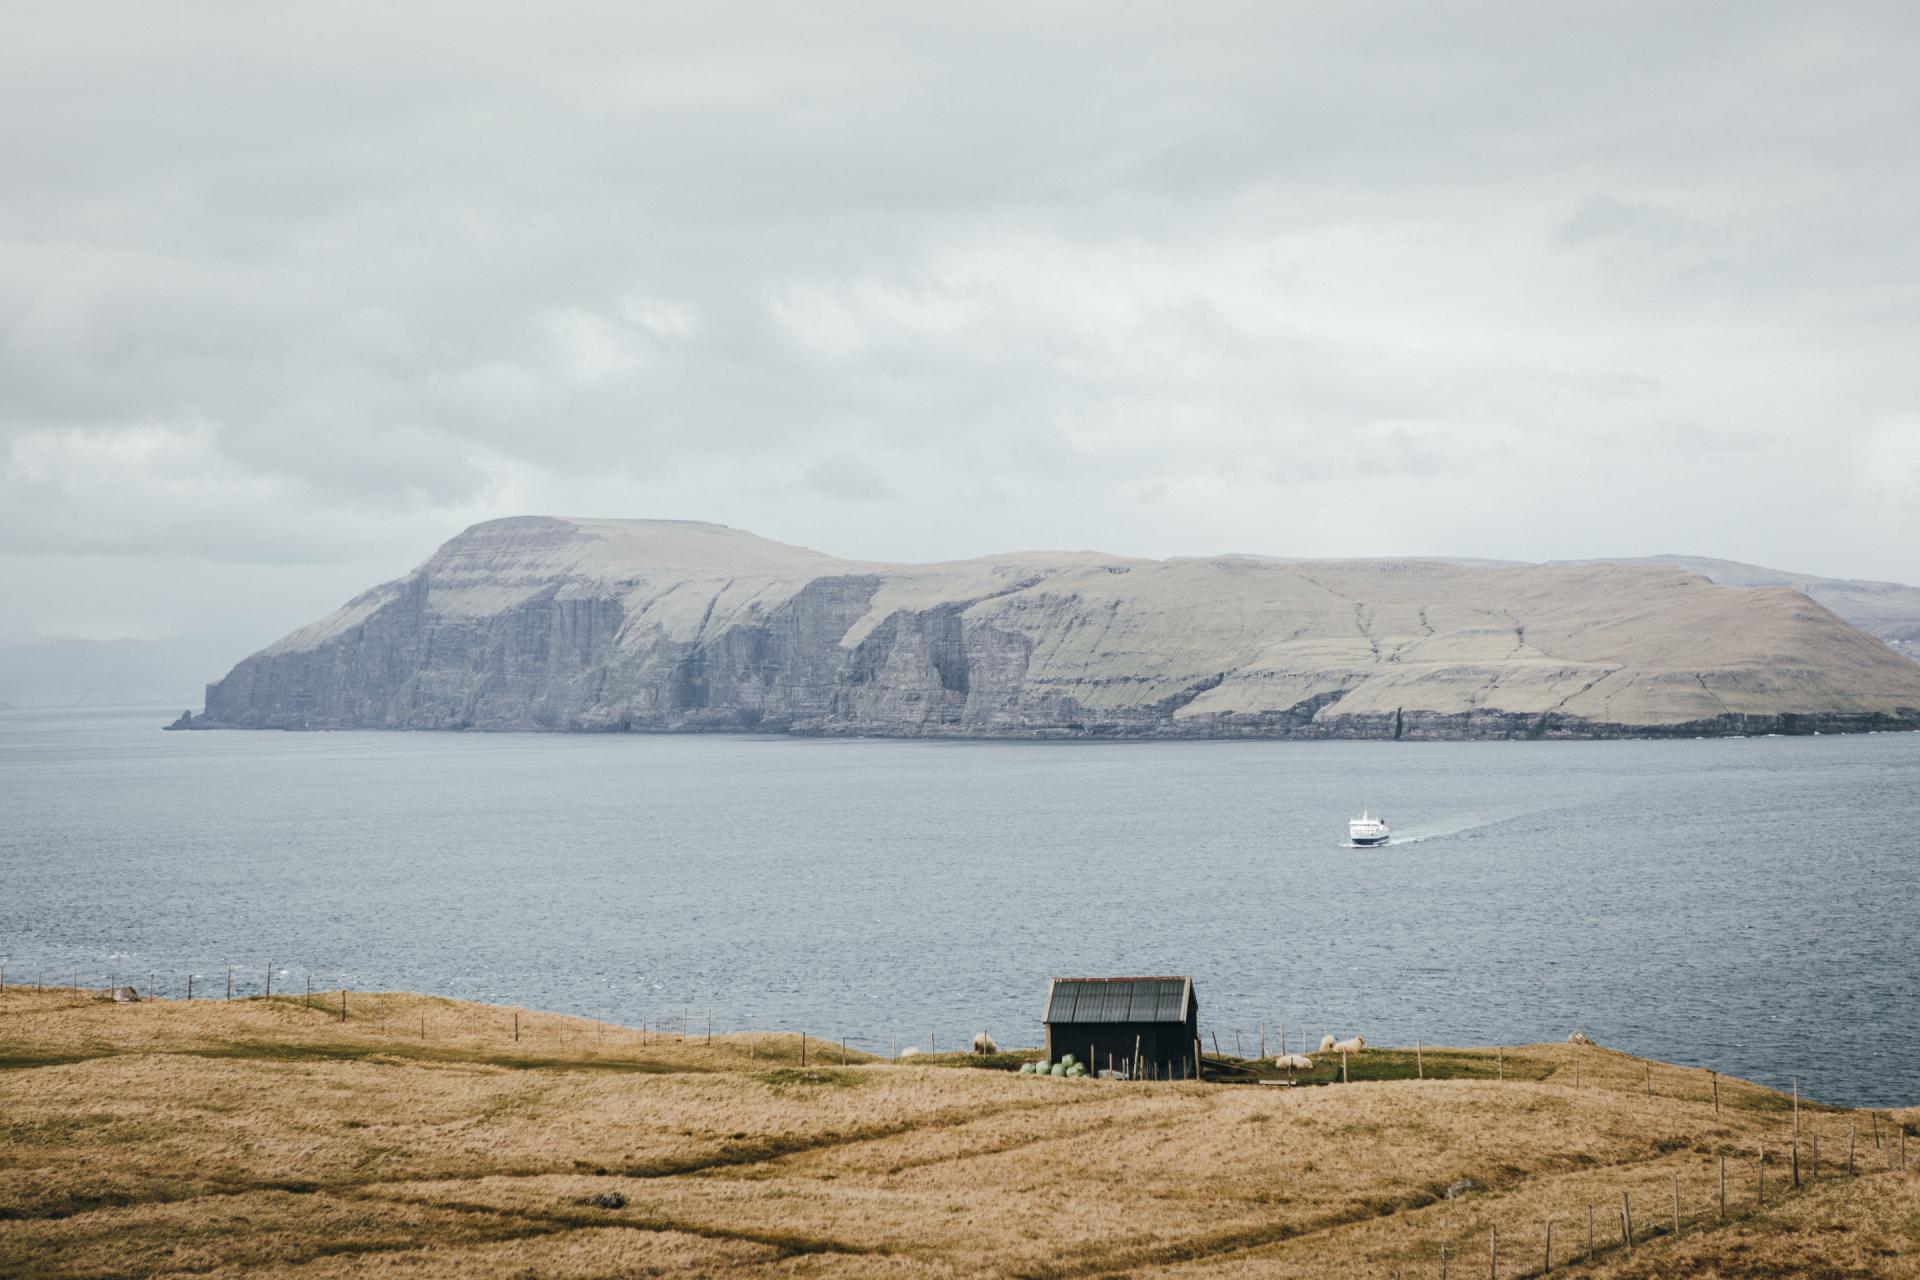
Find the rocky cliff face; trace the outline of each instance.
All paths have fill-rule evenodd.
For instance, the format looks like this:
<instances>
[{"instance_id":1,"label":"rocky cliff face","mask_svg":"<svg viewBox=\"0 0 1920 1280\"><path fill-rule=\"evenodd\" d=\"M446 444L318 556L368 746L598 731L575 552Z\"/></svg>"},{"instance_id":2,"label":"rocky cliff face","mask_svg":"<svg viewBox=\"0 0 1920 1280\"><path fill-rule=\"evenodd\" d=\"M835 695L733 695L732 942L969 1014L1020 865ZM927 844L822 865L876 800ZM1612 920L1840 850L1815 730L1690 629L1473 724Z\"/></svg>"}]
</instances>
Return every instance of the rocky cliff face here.
<instances>
[{"instance_id":1,"label":"rocky cliff face","mask_svg":"<svg viewBox=\"0 0 1920 1280\"><path fill-rule=\"evenodd\" d=\"M420 566L246 660L208 689L203 727L771 731L846 734L1020 736L1511 737L1782 732L1920 727L1920 668L1792 590L1723 588L1679 569L1616 565L1473 567L1429 561L1274 562L1248 558L1143 561L1085 553L1035 554L918 567L849 562L705 523L516 518L476 525Z\"/></svg>"}]
</instances>

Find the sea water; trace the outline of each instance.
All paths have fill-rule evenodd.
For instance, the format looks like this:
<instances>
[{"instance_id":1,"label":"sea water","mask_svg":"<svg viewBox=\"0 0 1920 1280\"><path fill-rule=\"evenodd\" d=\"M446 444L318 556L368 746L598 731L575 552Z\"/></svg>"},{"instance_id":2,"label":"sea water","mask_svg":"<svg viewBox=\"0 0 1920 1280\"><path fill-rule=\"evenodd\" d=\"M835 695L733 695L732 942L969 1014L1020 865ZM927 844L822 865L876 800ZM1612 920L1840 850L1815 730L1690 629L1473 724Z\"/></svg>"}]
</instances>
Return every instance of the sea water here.
<instances>
[{"instance_id":1,"label":"sea water","mask_svg":"<svg viewBox=\"0 0 1920 1280\"><path fill-rule=\"evenodd\" d=\"M223 732L161 733L159 711L0 712L0 959L9 981L158 984L162 995L223 994L230 962L240 994L258 993L271 961L277 989L407 989L636 1023L796 1029L874 1051L914 1042L955 1049L984 1028L1005 1045L1036 1044L1049 976L1191 974L1205 1032L1251 1053L1259 1037L1362 1033L1374 1044L1519 1044L1585 1031L1601 1044L1784 1086L1796 1074L1813 1097L1866 1106L1920 1102L1920 735L1659 741L1432 743L1310 742L1022 743L713 736ZM1392 845L1346 848L1346 821L1365 807L1392 823Z\"/></svg>"}]
</instances>

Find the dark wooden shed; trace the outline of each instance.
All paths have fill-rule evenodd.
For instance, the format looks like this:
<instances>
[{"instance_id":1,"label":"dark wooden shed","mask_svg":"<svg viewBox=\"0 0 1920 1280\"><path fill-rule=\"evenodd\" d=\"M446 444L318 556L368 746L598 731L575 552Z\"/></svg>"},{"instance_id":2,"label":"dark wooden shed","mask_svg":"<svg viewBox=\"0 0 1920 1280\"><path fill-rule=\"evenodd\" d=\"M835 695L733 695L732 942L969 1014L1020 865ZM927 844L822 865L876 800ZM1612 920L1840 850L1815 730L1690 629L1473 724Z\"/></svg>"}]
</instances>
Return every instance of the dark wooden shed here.
<instances>
[{"instance_id":1,"label":"dark wooden shed","mask_svg":"<svg viewBox=\"0 0 1920 1280\"><path fill-rule=\"evenodd\" d=\"M1197 1073L1198 1012L1193 983L1188 977L1054 978L1050 983L1045 1018L1047 1058L1056 1062L1067 1052L1086 1062L1090 1070L1118 1069L1134 1076L1194 1078Z\"/></svg>"}]
</instances>

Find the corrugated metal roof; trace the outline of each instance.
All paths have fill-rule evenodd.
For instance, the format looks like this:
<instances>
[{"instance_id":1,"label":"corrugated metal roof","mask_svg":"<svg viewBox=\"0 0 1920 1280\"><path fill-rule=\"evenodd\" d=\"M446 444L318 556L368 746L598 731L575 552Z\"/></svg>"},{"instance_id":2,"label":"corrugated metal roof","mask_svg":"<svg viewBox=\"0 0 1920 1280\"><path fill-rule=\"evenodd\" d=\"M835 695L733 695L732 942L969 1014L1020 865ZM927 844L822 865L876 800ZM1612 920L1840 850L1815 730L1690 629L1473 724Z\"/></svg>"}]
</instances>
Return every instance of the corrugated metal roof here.
<instances>
[{"instance_id":1,"label":"corrugated metal roof","mask_svg":"<svg viewBox=\"0 0 1920 1280\"><path fill-rule=\"evenodd\" d=\"M1044 1021L1051 1024L1142 1022L1185 1022L1192 991L1191 979L1180 977L1136 977L1132 978L1062 978L1053 980Z\"/></svg>"}]
</instances>

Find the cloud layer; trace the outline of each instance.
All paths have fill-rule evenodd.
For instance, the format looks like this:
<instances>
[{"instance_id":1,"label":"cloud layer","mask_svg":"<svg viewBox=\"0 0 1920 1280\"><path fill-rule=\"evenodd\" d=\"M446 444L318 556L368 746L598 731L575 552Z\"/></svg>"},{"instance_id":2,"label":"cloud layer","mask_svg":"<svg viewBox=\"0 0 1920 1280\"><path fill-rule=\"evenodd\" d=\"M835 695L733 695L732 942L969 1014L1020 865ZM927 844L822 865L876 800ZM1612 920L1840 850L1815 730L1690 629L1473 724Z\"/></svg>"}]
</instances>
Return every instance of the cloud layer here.
<instances>
[{"instance_id":1,"label":"cloud layer","mask_svg":"<svg viewBox=\"0 0 1920 1280\"><path fill-rule=\"evenodd\" d=\"M164 631L215 611L256 641L415 561L466 522L518 511L704 517L863 558L935 558L1049 544L1135 553L1452 554L1534 558L1692 551L1839 575L1920 578L1920 253L1910 225L1920 182L1920 21L1909 6L1585 4L1092 6L706 6L416 4L241 8L77 3L37 12L0 54L0 629ZM175 586L165 606L123 584L158 573ZM281 570L252 614L231 601Z\"/></svg>"}]
</instances>

